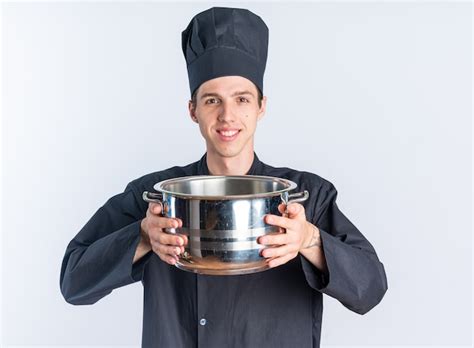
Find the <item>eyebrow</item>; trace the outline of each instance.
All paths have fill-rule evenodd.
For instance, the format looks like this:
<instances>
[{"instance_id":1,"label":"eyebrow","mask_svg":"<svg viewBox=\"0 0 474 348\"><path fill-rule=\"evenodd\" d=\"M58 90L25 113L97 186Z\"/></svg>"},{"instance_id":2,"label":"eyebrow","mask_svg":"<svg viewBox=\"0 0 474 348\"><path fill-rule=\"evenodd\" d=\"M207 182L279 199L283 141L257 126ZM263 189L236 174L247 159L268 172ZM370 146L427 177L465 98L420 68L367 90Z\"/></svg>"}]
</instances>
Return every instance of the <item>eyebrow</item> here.
<instances>
[{"instance_id":1,"label":"eyebrow","mask_svg":"<svg viewBox=\"0 0 474 348\"><path fill-rule=\"evenodd\" d=\"M249 95L253 97L254 97L254 94L251 92L247 90L243 91L237 91L232 94L231 97L239 96L244 95ZM204 93L200 98L201 100L207 97L220 97L222 96L217 93Z\"/></svg>"}]
</instances>

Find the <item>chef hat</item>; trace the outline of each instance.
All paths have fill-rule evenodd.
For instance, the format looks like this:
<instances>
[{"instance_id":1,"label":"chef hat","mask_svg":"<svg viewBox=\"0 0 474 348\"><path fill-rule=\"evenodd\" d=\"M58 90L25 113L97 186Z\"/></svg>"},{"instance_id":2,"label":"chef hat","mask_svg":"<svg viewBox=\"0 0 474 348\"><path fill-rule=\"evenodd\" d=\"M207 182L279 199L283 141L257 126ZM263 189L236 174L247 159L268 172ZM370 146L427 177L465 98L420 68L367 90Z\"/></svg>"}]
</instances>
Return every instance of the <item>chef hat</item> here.
<instances>
[{"instance_id":1,"label":"chef hat","mask_svg":"<svg viewBox=\"0 0 474 348\"><path fill-rule=\"evenodd\" d=\"M218 77L235 75L245 77L254 83L263 95L263 77L266 64L268 47L268 28L261 18L250 11L246 9L218 7L213 7L194 16L187 27L182 33L182 49L186 60L191 94L205 81Z\"/></svg>"}]
</instances>

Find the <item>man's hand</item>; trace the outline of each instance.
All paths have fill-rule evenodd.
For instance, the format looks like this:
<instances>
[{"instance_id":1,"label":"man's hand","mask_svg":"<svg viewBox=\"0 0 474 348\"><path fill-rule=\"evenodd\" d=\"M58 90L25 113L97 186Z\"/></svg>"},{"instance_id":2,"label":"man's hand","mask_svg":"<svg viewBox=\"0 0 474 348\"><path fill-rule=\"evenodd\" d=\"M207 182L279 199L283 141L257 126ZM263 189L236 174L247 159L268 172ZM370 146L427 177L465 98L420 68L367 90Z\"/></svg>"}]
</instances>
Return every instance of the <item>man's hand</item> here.
<instances>
[{"instance_id":1,"label":"man's hand","mask_svg":"<svg viewBox=\"0 0 474 348\"><path fill-rule=\"evenodd\" d=\"M184 248L188 241L186 235L175 235L166 233L162 230L165 228L177 228L182 227L182 221L177 218L168 218L160 215L162 208L161 204L150 203L145 217L141 222L141 240L137 249L136 258L134 258L134 263L137 258L137 254L140 249L149 249L146 251L152 250L165 262L173 266L178 260L178 255L184 252Z\"/></svg>"},{"instance_id":2,"label":"man's hand","mask_svg":"<svg viewBox=\"0 0 474 348\"><path fill-rule=\"evenodd\" d=\"M305 211L304 207L298 203L293 203L288 205L288 217L280 216L269 214L265 216L265 223L286 229L286 233L268 235L260 237L258 243L268 246L262 252L262 256L268 259L267 261L270 267L276 267L286 263L297 256L298 253L308 248L321 247L319 229L306 220ZM321 251L317 257L317 263L321 265L325 264L324 256ZM281 203L278 208L282 215L285 211L285 205Z\"/></svg>"}]
</instances>

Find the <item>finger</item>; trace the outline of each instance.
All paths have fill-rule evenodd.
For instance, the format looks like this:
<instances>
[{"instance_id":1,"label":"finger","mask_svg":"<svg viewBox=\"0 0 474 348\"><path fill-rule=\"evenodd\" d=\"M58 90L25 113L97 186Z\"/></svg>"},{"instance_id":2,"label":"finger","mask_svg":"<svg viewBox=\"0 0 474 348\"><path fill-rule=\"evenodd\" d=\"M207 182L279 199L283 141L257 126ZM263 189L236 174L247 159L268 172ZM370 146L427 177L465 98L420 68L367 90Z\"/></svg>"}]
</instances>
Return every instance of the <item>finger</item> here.
<instances>
[{"instance_id":1,"label":"finger","mask_svg":"<svg viewBox=\"0 0 474 348\"><path fill-rule=\"evenodd\" d=\"M178 254L176 254L177 250L173 250L173 247L168 247L163 245L157 244L153 244L155 245L152 245L153 252L159 256L161 260L171 265L175 265L177 261L178 262L179 258Z\"/></svg>"},{"instance_id":2,"label":"finger","mask_svg":"<svg viewBox=\"0 0 474 348\"><path fill-rule=\"evenodd\" d=\"M188 243L188 236L183 234L178 234L183 240L183 244L185 247Z\"/></svg>"},{"instance_id":3,"label":"finger","mask_svg":"<svg viewBox=\"0 0 474 348\"><path fill-rule=\"evenodd\" d=\"M277 234L269 234L262 236L258 238L258 243L264 245L281 245L288 244L292 242L293 242L292 237L291 235L284 233L279 233Z\"/></svg>"},{"instance_id":4,"label":"finger","mask_svg":"<svg viewBox=\"0 0 474 348\"><path fill-rule=\"evenodd\" d=\"M157 253L161 260L171 265L175 265L177 263L178 259L179 258L168 255L159 254Z\"/></svg>"},{"instance_id":5,"label":"finger","mask_svg":"<svg viewBox=\"0 0 474 348\"><path fill-rule=\"evenodd\" d=\"M188 243L188 239L186 235L183 235L179 234L176 236L180 239L178 243L179 243L178 246L179 246L181 250L181 254L183 254L185 251L185 247L186 247Z\"/></svg>"},{"instance_id":6,"label":"finger","mask_svg":"<svg viewBox=\"0 0 474 348\"><path fill-rule=\"evenodd\" d=\"M161 260L171 265L175 265L176 263L179 259L175 254L167 254L160 251L161 249L162 251L162 246L157 245L153 245L152 248L153 252L158 255Z\"/></svg>"},{"instance_id":7,"label":"finger","mask_svg":"<svg viewBox=\"0 0 474 348\"><path fill-rule=\"evenodd\" d=\"M287 209L289 216L290 217L294 217L301 214L304 214L305 211L304 206L298 203L292 203L288 205L288 209Z\"/></svg>"},{"instance_id":8,"label":"finger","mask_svg":"<svg viewBox=\"0 0 474 348\"><path fill-rule=\"evenodd\" d=\"M150 220L149 224L150 228L157 228L161 229L168 228L178 228L179 224L176 220L177 219L162 217L157 216L153 216L148 220Z\"/></svg>"},{"instance_id":9,"label":"finger","mask_svg":"<svg viewBox=\"0 0 474 348\"><path fill-rule=\"evenodd\" d=\"M286 255L289 254L294 254L295 252L295 247L291 245L280 245L282 246L274 247L269 247L262 250L261 255L265 258L281 257Z\"/></svg>"},{"instance_id":10,"label":"finger","mask_svg":"<svg viewBox=\"0 0 474 348\"><path fill-rule=\"evenodd\" d=\"M292 259L297 256L297 252L296 254L288 254L284 256L281 257L277 257L269 260L268 261L267 263L270 268L273 268L282 265L286 263Z\"/></svg>"},{"instance_id":11,"label":"finger","mask_svg":"<svg viewBox=\"0 0 474 348\"><path fill-rule=\"evenodd\" d=\"M153 236L152 240L160 244L164 245L168 245L178 247L184 246L185 245L182 236L173 234L169 234L161 231L161 232Z\"/></svg>"},{"instance_id":12,"label":"finger","mask_svg":"<svg viewBox=\"0 0 474 348\"><path fill-rule=\"evenodd\" d=\"M186 246L188 242L188 239L186 235L178 234L177 234L181 239L182 240L181 249L181 253L184 253L185 249L184 246ZM178 218L175 219L178 221L178 228L182 228L183 224L182 220Z\"/></svg>"},{"instance_id":13,"label":"finger","mask_svg":"<svg viewBox=\"0 0 474 348\"><path fill-rule=\"evenodd\" d=\"M149 207L148 208L150 211L151 212L156 215L160 214L162 211L162 205L158 203L149 203Z\"/></svg>"},{"instance_id":14,"label":"finger","mask_svg":"<svg viewBox=\"0 0 474 348\"><path fill-rule=\"evenodd\" d=\"M173 256L174 257L179 255L180 253L181 255L181 247L173 245L168 245L157 243L155 243L155 248L160 254L164 254L169 256Z\"/></svg>"},{"instance_id":15,"label":"finger","mask_svg":"<svg viewBox=\"0 0 474 348\"><path fill-rule=\"evenodd\" d=\"M278 207L279 212L283 215L285 213L286 209L286 205L283 203L281 203Z\"/></svg>"},{"instance_id":16,"label":"finger","mask_svg":"<svg viewBox=\"0 0 474 348\"><path fill-rule=\"evenodd\" d=\"M291 220L285 217L278 216L270 214L265 215L265 222L268 224L278 226L286 229L290 229L294 227L294 222Z\"/></svg>"}]
</instances>

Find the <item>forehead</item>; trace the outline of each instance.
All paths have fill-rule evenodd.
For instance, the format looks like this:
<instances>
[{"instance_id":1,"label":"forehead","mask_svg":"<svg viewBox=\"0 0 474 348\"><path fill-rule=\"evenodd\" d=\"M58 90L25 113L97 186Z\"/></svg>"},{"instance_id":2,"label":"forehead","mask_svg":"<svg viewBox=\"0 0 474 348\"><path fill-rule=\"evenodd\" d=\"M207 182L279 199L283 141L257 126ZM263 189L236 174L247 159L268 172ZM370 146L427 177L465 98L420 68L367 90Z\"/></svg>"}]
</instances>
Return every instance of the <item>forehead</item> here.
<instances>
[{"instance_id":1,"label":"forehead","mask_svg":"<svg viewBox=\"0 0 474 348\"><path fill-rule=\"evenodd\" d=\"M201 95L205 93L214 93L225 96L227 95L231 95L237 91L249 91L257 97L257 89L253 82L243 77L239 76L225 76L212 79L205 82L198 88L197 95Z\"/></svg>"}]
</instances>

